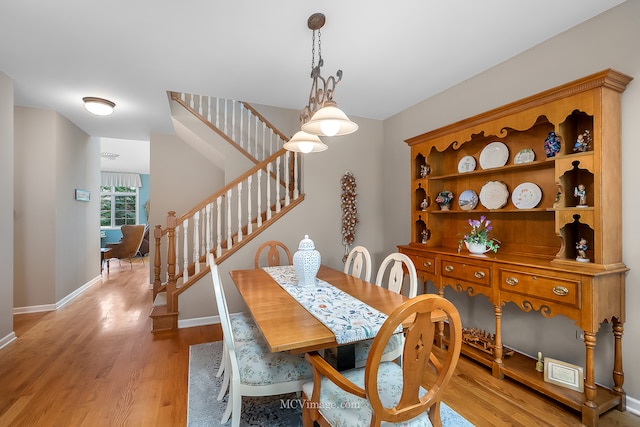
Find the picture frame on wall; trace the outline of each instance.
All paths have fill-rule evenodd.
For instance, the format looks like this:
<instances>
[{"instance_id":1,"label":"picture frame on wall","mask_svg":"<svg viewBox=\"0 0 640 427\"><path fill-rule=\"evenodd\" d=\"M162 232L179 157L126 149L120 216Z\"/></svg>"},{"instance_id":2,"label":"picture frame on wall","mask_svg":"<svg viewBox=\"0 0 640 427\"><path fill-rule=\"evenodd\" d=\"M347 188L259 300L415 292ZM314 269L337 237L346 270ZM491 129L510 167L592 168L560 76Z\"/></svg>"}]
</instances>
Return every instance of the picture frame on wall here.
<instances>
[{"instance_id":1,"label":"picture frame on wall","mask_svg":"<svg viewBox=\"0 0 640 427\"><path fill-rule=\"evenodd\" d=\"M90 201L90 192L86 190L79 189L75 189L75 200L78 201L82 201L86 202Z\"/></svg>"},{"instance_id":2,"label":"picture frame on wall","mask_svg":"<svg viewBox=\"0 0 640 427\"><path fill-rule=\"evenodd\" d=\"M582 367L554 359L545 357L544 362L544 381L580 392L584 392L584 376Z\"/></svg>"}]
</instances>

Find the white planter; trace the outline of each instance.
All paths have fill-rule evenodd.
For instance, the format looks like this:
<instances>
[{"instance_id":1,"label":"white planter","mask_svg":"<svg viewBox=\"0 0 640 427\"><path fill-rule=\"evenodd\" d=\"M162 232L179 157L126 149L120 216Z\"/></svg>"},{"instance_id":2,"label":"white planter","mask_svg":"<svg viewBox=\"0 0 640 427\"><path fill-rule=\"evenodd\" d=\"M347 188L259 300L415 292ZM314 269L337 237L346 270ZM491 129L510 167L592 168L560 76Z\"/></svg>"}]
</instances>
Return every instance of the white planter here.
<instances>
[{"instance_id":1,"label":"white planter","mask_svg":"<svg viewBox=\"0 0 640 427\"><path fill-rule=\"evenodd\" d=\"M483 243L470 243L465 241L465 244L467 248L471 254L483 254L489 251L490 249Z\"/></svg>"}]
</instances>

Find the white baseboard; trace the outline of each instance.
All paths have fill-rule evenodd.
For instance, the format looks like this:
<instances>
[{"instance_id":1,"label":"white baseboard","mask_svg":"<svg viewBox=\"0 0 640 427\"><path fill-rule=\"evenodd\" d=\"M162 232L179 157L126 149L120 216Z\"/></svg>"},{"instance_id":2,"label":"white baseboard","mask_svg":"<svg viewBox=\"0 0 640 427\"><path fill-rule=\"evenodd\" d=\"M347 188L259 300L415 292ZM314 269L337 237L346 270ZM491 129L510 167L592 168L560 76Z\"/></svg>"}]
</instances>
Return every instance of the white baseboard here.
<instances>
[{"instance_id":1,"label":"white baseboard","mask_svg":"<svg viewBox=\"0 0 640 427\"><path fill-rule=\"evenodd\" d=\"M179 320L178 323L178 327L179 329L191 327L219 324L220 320L219 316L209 316L205 317L195 318Z\"/></svg>"},{"instance_id":2,"label":"white baseboard","mask_svg":"<svg viewBox=\"0 0 640 427\"><path fill-rule=\"evenodd\" d=\"M101 276L97 276L56 303L54 304L49 304L33 306L21 307L17 307L13 308L13 314L33 313L47 311L53 311L61 308L68 303L84 292L92 286L96 284L101 282L102 279Z\"/></svg>"},{"instance_id":3,"label":"white baseboard","mask_svg":"<svg viewBox=\"0 0 640 427\"><path fill-rule=\"evenodd\" d=\"M0 349L4 348L7 345L17 339L15 332L11 332L11 333L4 337L0 339Z\"/></svg>"},{"instance_id":4,"label":"white baseboard","mask_svg":"<svg viewBox=\"0 0 640 427\"><path fill-rule=\"evenodd\" d=\"M640 416L640 400L631 396L627 395L626 400L626 410L636 415Z\"/></svg>"}]
</instances>

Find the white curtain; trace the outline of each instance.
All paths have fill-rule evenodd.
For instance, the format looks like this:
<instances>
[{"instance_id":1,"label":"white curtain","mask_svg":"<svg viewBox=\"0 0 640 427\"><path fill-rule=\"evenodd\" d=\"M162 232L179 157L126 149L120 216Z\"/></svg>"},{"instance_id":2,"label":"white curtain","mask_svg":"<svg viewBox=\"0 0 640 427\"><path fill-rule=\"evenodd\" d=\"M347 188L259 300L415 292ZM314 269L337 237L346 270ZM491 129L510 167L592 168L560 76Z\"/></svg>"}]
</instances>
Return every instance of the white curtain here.
<instances>
[{"instance_id":1,"label":"white curtain","mask_svg":"<svg viewBox=\"0 0 640 427\"><path fill-rule=\"evenodd\" d=\"M141 175L134 173L102 172L101 173L101 186L116 186L137 187L142 187L140 176Z\"/></svg>"}]
</instances>

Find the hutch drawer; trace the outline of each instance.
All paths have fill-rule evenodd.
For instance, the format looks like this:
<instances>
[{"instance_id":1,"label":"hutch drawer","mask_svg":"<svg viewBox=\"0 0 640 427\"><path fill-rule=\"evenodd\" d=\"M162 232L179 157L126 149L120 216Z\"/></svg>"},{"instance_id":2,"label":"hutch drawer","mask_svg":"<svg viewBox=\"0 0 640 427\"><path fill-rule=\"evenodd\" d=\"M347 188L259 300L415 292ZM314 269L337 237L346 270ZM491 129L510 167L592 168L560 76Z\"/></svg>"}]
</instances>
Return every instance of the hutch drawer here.
<instances>
[{"instance_id":1,"label":"hutch drawer","mask_svg":"<svg viewBox=\"0 0 640 427\"><path fill-rule=\"evenodd\" d=\"M440 273L443 278L449 278L462 281L484 286L489 287L491 286L491 272L490 267L478 264L457 261L446 259L442 259L440 269Z\"/></svg>"},{"instance_id":2,"label":"hutch drawer","mask_svg":"<svg viewBox=\"0 0 640 427\"><path fill-rule=\"evenodd\" d=\"M499 286L500 292L513 293L532 297L556 303L567 305L578 308L580 307L580 281L577 279L570 279L557 277L553 277L505 269L500 269L499 274Z\"/></svg>"}]
</instances>

